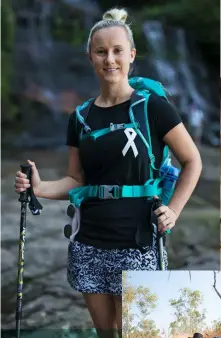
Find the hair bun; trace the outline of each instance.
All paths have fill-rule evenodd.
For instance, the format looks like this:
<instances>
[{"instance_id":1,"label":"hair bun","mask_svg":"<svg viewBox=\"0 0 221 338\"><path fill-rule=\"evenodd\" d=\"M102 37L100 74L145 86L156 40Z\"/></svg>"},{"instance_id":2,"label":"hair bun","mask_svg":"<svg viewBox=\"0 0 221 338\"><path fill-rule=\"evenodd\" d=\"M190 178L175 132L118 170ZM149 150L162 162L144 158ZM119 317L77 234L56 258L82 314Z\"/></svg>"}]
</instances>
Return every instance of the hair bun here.
<instances>
[{"instance_id":1,"label":"hair bun","mask_svg":"<svg viewBox=\"0 0 221 338\"><path fill-rule=\"evenodd\" d=\"M103 20L111 20L120 21L124 23L125 23L128 15L126 10L122 9L118 9L117 8L109 10L108 11L104 13L103 18Z\"/></svg>"}]
</instances>

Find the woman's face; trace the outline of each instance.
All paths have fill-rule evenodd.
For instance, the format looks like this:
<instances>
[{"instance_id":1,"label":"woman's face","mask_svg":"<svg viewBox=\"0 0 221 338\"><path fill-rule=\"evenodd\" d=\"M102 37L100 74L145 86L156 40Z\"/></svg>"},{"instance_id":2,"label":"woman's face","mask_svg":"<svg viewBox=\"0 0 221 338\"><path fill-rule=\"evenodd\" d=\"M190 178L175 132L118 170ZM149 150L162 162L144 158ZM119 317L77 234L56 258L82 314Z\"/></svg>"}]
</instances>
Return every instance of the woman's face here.
<instances>
[{"instance_id":1,"label":"woman's face","mask_svg":"<svg viewBox=\"0 0 221 338\"><path fill-rule=\"evenodd\" d=\"M101 29L94 33L91 43L90 55L89 56L94 68L97 75L101 80L111 83L117 83L124 79L128 77L130 67L130 63L134 61L136 53L136 49L131 49L130 43L128 39L126 31L123 27L110 27Z\"/></svg>"}]
</instances>

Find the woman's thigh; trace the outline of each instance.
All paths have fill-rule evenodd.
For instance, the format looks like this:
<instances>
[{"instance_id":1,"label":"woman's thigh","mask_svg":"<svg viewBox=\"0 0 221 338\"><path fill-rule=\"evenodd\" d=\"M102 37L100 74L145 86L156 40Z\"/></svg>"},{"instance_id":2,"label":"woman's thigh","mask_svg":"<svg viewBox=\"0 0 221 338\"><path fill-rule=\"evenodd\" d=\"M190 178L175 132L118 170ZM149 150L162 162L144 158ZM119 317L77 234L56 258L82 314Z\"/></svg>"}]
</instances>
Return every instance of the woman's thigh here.
<instances>
[{"instance_id":1,"label":"woman's thigh","mask_svg":"<svg viewBox=\"0 0 221 338\"><path fill-rule=\"evenodd\" d=\"M106 294L95 294L83 293L84 298L92 319L95 327L97 329L107 330L110 329L116 329L116 313L114 300L112 295Z\"/></svg>"},{"instance_id":2,"label":"woman's thigh","mask_svg":"<svg viewBox=\"0 0 221 338\"><path fill-rule=\"evenodd\" d=\"M122 296L113 296L114 300L116 315L116 321L118 330L119 338L122 337Z\"/></svg>"}]
</instances>

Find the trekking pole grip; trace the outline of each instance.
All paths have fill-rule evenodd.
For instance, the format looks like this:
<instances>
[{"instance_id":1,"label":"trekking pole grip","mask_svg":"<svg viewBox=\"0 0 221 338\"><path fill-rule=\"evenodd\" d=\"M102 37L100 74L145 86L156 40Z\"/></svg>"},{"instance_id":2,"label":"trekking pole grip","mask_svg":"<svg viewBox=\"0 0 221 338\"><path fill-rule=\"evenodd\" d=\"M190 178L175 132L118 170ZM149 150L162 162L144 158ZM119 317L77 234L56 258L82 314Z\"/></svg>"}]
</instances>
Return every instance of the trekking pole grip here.
<instances>
[{"instance_id":1,"label":"trekking pole grip","mask_svg":"<svg viewBox=\"0 0 221 338\"><path fill-rule=\"evenodd\" d=\"M156 199L154 202L154 210L155 210L162 206L162 201L160 199Z\"/></svg>"},{"instance_id":2,"label":"trekking pole grip","mask_svg":"<svg viewBox=\"0 0 221 338\"><path fill-rule=\"evenodd\" d=\"M31 165L29 164L22 164L20 165L21 169L21 172L27 175L27 179L31 180ZM28 202L28 197L30 193L30 188L29 188L27 189L26 190L26 191L20 193L20 197L19 200L21 202Z\"/></svg>"},{"instance_id":3,"label":"trekking pole grip","mask_svg":"<svg viewBox=\"0 0 221 338\"><path fill-rule=\"evenodd\" d=\"M163 205L162 200L158 199L155 200L154 210L155 210L162 206ZM165 234L170 234L171 232L170 228L169 230L166 230Z\"/></svg>"}]
</instances>

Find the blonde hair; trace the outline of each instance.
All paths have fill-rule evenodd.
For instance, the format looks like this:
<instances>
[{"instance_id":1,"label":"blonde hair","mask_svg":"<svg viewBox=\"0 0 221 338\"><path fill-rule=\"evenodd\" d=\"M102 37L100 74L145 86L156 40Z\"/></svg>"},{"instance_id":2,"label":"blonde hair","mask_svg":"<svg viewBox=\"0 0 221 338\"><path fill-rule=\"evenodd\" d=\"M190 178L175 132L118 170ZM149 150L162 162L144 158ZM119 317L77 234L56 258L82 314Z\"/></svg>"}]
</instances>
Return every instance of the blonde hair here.
<instances>
[{"instance_id":1,"label":"blonde hair","mask_svg":"<svg viewBox=\"0 0 221 338\"><path fill-rule=\"evenodd\" d=\"M126 10L125 9L121 9L113 8L113 9L106 11L103 15L103 20L100 21L95 24L92 28L90 32L87 44L87 51L89 54L92 38L95 32L103 28L115 27L115 26L124 28L128 36L128 39L130 43L131 47L131 49L136 47L135 46L132 30L126 22L128 14Z\"/></svg>"}]
</instances>

